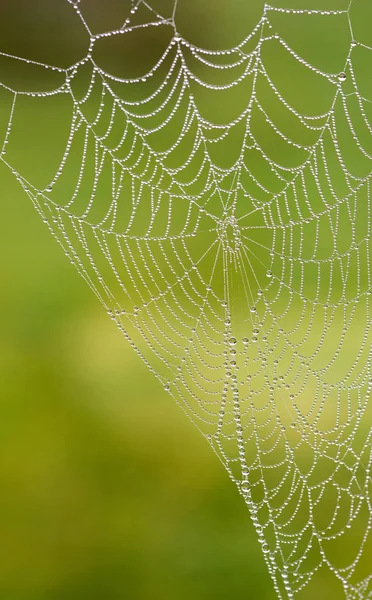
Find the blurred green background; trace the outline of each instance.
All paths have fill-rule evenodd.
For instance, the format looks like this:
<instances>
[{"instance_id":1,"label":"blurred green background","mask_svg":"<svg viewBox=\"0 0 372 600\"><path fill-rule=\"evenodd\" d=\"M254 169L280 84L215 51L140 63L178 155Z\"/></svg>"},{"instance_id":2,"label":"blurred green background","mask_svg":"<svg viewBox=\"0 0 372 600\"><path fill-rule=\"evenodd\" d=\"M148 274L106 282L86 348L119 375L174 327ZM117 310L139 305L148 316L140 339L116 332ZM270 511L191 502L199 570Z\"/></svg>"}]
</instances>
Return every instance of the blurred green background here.
<instances>
[{"instance_id":1,"label":"blurred green background","mask_svg":"<svg viewBox=\"0 0 372 600\"><path fill-rule=\"evenodd\" d=\"M165 600L274 598L273 588L245 505L217 458L193 426L140 361L50 235L25 193L4 165L0 164L1 197L0 220L0 399L0 598L7 600L120 600ZM76 33L71 35L70 21L62 18L62 1L52 2L2 2L0 9L1 51L65 66L87 51ZM42 147L42 160L34 149L40 144L32 117L28 122L26 109L23 122L30 130L21 129L15 143L17 155L23 166L28 162L37 181L54 148ZM128 2L84 2L100 24L121 10L128 11ZM3 62L2 78L28 90L33 75ZM58 135L58 124L53 115L48 115L49 135ZM3 102L3 118L8 108Z\"/></svg>"},{"instance_id":2,"label":"blurred green background","mask_svg":"<svg viewBox=\"0 0 372 600\"><path fill-rule=\"evenodd\" d=\"M1 169L2 191L0 236L1 316L0 358L1 404L0 459L0 597L9 600L96 599L136 599L275 598L245 504L210 448L129 347L100 304L54 242L23 191Z\"/></svg>"},{"instance_id":3,"label":"blurred green background","mask_svg":"<svg viewBox=\"0 0 372 600\"><path fill-rule=\"evenodd\" d=\"M137 357L47 231L28 198L6 167L0 163L0 321L0 413L0 597L9 600L122 599L145 600L274 599L275 595L245 504L210 448ZM37 0L27 13L27 0L0 3L0 50L64 66L86 52L78 28L74 34L60 12L63 0L49 2ZM182 35L201 45L224 48L237 43L261 16L263 2L232 1L229 11L224 10L225 2L189 2L179 0L182 19ZM324 29L323 33L315 27L304 42L310 61L335 71L343 65L344 49L350 42L344 30ZM35 178L44 178L38 151L53 155L51 147L37 148L37 124L31 122L18 134L19 165L28 164L31 173L38 166ZM128 11L129 2L82 0L91 18L91 23L113 27L112 15ZM304 94L282 65L281 75L291 98L305 111L317 101L315 113L324 99L321 93ZM349 3L334 0L323 3L291 0L285 4L294 8L342 8ZM27 76L6 66L0 75L28 88ZM304 34L294 26L289 30L295 44ZM329 597L326 581L318 594L319 600ZM362 18L355 21L362 40L365 33ZM340 53L329 51L339 42ZM149 54L146 47L138 62Z\"/></svg>"}]
</instances>

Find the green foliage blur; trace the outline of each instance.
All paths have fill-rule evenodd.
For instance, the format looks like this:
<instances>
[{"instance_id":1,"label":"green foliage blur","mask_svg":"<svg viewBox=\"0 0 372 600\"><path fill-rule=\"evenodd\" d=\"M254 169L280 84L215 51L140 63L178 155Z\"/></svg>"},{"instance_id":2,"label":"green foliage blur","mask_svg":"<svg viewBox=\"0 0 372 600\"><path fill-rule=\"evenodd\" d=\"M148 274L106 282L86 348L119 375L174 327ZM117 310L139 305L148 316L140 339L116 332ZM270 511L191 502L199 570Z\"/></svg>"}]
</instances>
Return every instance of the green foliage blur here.
<instances>
[{"instance_id":1,"label":"green foliage blur","mask_svg":"<svg viewBox=\"0 0 372 600\"><path fill-rule=\"evenodd\" d=\"M274 598L272 586L244 503L209 447L135 354L50 235L29 200L7 168L0 164L0 416L0 599L8 600L182 600ZM60 11L62 1L32 3L11 1L0 3L1 50L7 51L7 42L21 57L33 54L51 64L72 58L79 38L66 37ZM29 131L21 130L16 142L19 160L30 161L38 178L43 171L37 155L38 129L25 119ZM9 69L6 74L27 88L24 75ZM50 135L58 139L58 121L52 113ZM100 18L104 18L99 3L90 2ZM104 2L107 11L115 10L114 3ZM51 145L42 154L54 153Z\"/></svg>"},{"instance_id":2,"label":"green foliage blur","mask_svg":"<svg viewBox=\"0 0 372 600\"><path fill-rule=\"evenodd\" d=\"M0 599L10 600L275 600L273 588L245 504L210 448L137 357L53 239L9 169L0 163L0 553ZM80 29L71 29L62 7L68 0L33 0L31 11L29 0L5 0L0 5L0 51L18 52L21 57L30 52L38 60L64 66L85 51ZM202 45L225 48L238 42L261 16L263 1L234 0L227 11L223 0L179 0L185 36ZM44 115L52 145L38 149L38 127L30 121L17 133L17 159L42 178L62 126L54 112ZM82 0L93 22L101 26L130 5L127 1ZM309 36L309 60L314 60L338 41L337 32L325 32L322 45L314 49L313 39ZM28 88L27 74L5 69L8 80ZM295 98L301 96L301 81L287 80ZM325 3L298 1L298 7L319 8ZM319 600L330 597L326 581L318 595ZM303 99L304 107L318 95L316 90ZM138 65L149 53L138 48ZM342 2L328 1L326 8L338 8ZM167 0L154 0L154 4L167 4ZM290 0L287 6L296 7L296 0ZM124 68L117 57L116 68Z\"/></svg>"},{"instance_id":3,"label":"green foliage blur","mask_svg":"<svg viewBox=\"0 0 372 600\"><path fill-rule=\"evenodd\" d=\"M0 597L9 600L121 599L156 600L180 599L273 598L271 583L244 503L209 447L156 380L151 377L86 285L67 260L14 180L1 168L2 191L0 236L1 312L0 359L1 402L0 449Z\"/></svg>"}]
</instances>

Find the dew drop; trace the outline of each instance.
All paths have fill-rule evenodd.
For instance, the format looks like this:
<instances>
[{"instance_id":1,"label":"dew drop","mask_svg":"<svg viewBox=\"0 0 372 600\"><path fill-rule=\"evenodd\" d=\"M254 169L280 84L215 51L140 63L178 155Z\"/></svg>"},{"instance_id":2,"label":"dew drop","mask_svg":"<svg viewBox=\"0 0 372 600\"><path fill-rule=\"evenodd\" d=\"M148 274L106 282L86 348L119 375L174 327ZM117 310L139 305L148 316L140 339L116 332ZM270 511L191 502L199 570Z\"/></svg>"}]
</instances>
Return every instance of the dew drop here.
<instances>
[{"instance_id":1,"label":"dew drop","mask_svg":"<svg viewBox=\"0 0 372 600\"><path fill-rule=\"evenodd\" d=\"M346 81L347 77L346 73L344 72L340 72L338 75L338 80L342 83Z\"/></svg>"},{"instance_id":2,"label":"dew drop","mask_svg":"<svg viewBox=\"0 0 372 600\"><path fill-rule=\"evenodd\" d=\"M238 342L237 341L233 336L231 339L230 337L229 344L233 346L234 345Z\"/></svg>"},{"instance_id":3,"label":"dew drop","mask_svg":"<svg viewBox=\"0 0 372 600\"><path fill-rule=\"evenodd\" d=\"M250 342L249 341L247 337L244 337L242 340L243 344L246 345Z\"/></svg>"},{"instance_id":4,"label":"dew drop","mask_svg":"<svg viewBox=\"0 0 372 600\"><path fill-rule=\"evenodd\" d=\"M248 494L250 490L248 482L243 482L241 485L241 489L244 494Z\"/></svg>"},{"instance_id":5,"label":"dew drop","mask_svg":"<svg viewBox=\"0 0 372 600\"><path fill-rule=\"evenodd\" d=\"M271 278L273 275L272 271L270 270L269 269L266 273L266 276L269 278Z\"/></svg>"}]
</instances>

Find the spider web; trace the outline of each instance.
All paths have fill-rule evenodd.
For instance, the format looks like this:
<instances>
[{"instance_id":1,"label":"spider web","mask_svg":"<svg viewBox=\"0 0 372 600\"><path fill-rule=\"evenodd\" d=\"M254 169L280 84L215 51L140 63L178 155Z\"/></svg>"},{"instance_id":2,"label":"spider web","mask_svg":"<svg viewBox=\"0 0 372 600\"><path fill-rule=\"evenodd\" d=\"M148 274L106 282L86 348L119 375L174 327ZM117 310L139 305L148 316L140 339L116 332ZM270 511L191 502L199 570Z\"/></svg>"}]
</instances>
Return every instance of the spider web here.
<instances>
[{"instance_id":1,"label":"spider web","mask_svg":"<svg viewBox=\"0 0 372 600\"><path fill-rule=\"evenodd\" d=\"M368 554L372 552L371 465L371 273L370 266L372 127L371 45L354 27L357 3L338 2L336 9L302 8L263 4L261 18L243 40L228 50L205 49L187 40L178 27L176 2L166 9L155 8L160 2L132 1L120 28L96 33L91 30L84 0L65 0L90 37L88 54L68 68L60 68L0 51L1 59L51 73L57 82L42 91L24 91L1 76L1 93L8 97L6 124L0 150L0 161L13 172L57 240L136 352L196 425L221 460L247 504L278 598L300 597L329 570L347 599L372 598L372 577ZM11 150L19 103L67 96L71 109L70 130L59 167L45 186L39 187L16 166ZM104 66L99 47L146 31L157 32L161 51L145 74L119 75ZM315 44L322 27L339 42L327 52L311 52L301 40L312 27ZM152 47L143 47L142 54L152 55Z\"/></svg>"}]
</instances>

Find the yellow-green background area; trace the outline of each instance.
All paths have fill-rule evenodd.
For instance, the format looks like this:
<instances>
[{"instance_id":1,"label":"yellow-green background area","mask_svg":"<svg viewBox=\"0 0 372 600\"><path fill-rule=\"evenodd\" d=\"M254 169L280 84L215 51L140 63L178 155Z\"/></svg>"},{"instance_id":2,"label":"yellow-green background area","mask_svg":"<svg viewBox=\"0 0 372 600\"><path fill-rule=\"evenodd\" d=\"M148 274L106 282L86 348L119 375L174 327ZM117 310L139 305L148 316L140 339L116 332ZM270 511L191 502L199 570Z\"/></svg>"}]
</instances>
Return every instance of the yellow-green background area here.
<instances>
[{"instance_id":1,"label":"yellow-green background area","mask_svg":"<svg viewBox=\"0 0 372 600\"><path fill-rule=\"evenodd\" d=\"M274 598L271 582L243 500L206 442L139 360L51 236L26 195L8 170L0 166L0 477L0 599L5 600L161 600ZM62 39L54 16L40 12L41 2L35 2L34 20L27 34L27 18L21 16L26 3L4 2L0 8L2 37L11 43L15 34L21 56L31 49L42 57L47 44L59 47L65 41L67 54L74 41ZM50 40L39 22L54 23ZM54 124L58 137L58 118ZM22 155L21 136L18 151Z\"/></svg>"},{"instance_id":2,"label":"yellow-green background area","mask_svg":"<svg viewBox=\"0 0 372 600\"><path fill-rule=\"evenodd\" d=\"M245 504L210 448L137 357L48 232L24 192L4 166L0 165L0 534L0 598L6 600L130 600L274 599L274 593ZM45 20L54 24L50 38L55 59L63 49L63 21L57 26L57 1L45 3L37 0L32 24L20 16L27 3L9 0L1 3L2 39L11 40L16 31L19 49L37 49L37 19L44 22L40 43L45 44ZM219 29L221 48L238 25L242 27L237 0L232 3L236 10L227 22L219 0L212 11L210 2L192 0L186 34L199 26L212 38L214 18ZM107 11L120 10L120 2L92 2L99 20L104 5ZM261 11L261 1L252 7L252 23ZM328 597L326 582L318 594L319 600ZM308 6L305 1L286 3L292 8ZM310 7L321 8L325 4L313 1ZM70 33L66 49L75 45ZM329 8L343 3L327 2ZM332 44L332 32L325 38ZM242 35L237 30L234 42ZM296 87L295 80L285 83Z\"/></svg>"},{"instance_id":3,"label":"yellow-green background area","mask_svg":"<svg viewBox=\"0 0 372 600\"><path fill-rule=\"evenodd\" d=\"M0 308L1 312L0 361L1 400L0 439L0 597L7 600L153 599L274 598L270 580L244 503L206 442L142 364L49 234L23 191L1 170L0 274L1 278Z\"/></svg>"}]
</instances>

